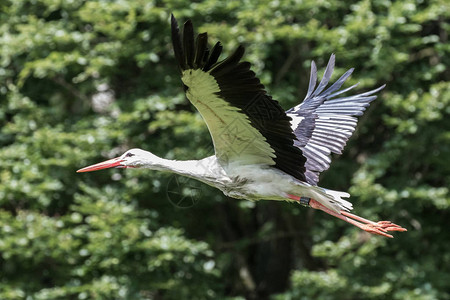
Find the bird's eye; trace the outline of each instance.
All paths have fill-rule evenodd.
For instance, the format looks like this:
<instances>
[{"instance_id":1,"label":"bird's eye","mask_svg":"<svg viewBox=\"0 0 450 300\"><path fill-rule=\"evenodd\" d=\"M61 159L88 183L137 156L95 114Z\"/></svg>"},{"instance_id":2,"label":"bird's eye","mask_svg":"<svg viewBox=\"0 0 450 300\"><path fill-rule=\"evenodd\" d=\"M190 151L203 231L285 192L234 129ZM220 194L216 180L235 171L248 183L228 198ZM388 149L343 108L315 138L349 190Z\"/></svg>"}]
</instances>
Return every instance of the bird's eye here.
<instances>
[{"instance_id":1,"label":"bird's eye","mask_svg":"<svg viewBox=\"0 0 450 300\"><path fill-rule=\"evenodd\" d=\"M136 155L132 153L127 153L125 157L131 157Z\"/></svg>"}]
</instances>

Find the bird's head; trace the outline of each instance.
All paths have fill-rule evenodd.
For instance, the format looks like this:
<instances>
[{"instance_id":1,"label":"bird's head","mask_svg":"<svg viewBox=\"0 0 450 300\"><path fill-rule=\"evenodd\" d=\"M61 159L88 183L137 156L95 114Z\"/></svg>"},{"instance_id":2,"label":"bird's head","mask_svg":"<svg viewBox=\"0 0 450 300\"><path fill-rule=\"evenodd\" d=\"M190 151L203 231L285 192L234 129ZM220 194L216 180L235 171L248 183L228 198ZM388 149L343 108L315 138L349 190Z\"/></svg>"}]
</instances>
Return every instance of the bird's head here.
<instances>
[{"instance_id":1,"label":"bird's head","mask_svg":"<svg viewBox=\"0 0 450 300\"><path fill-rule=\"evenodd\" d=\"M149 152L145 151L141 149L136 148L134 149L130 149L120 156L109 160L79 169L77 172L87 172L100 170L110 168L138 168L150 163L149 162L153 160L151 158L158 158Z\"/></svg>"}]
</instances>

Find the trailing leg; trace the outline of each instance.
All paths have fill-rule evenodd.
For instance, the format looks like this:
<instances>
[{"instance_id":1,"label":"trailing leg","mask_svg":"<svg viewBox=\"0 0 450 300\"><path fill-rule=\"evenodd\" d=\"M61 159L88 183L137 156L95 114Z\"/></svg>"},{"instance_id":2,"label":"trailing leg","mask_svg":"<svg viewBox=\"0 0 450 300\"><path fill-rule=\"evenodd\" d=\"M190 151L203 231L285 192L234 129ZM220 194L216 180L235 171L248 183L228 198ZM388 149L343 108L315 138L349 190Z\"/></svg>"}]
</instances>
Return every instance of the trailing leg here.
<instances>
[{"instance_id":1,"label":"trailing leg","mask_svg":"<svg viewBox=\"0 0 450 300\"><path fill-rule=\"evenodd\" d=\"M290 199L297 201L304 205L308 206L312 208L321 210L329 214L347 222L367 232L392 238L394 237L386 232L393 231L398 231L402 232L408 230L389 221L384 221L374 222L361 217L342 210L338 213L326 207L317 201L313 199L291 195L288 195Z\"/></svg>"}]
</instances>

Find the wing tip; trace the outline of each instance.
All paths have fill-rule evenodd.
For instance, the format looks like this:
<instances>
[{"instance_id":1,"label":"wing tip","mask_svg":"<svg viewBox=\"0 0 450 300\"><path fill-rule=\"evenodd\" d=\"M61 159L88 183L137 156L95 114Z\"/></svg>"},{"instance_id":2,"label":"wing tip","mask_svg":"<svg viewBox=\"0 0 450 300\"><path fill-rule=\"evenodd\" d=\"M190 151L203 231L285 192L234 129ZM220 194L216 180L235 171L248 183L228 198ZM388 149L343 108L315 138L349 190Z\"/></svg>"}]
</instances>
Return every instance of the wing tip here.
<instances>
[{"instance_id":1,"label":"wing tip","mask_svg":"<svg viewBox=\"0 0 450 300\"><path fill-rule=\"evenodd\" d=\"M314 60L312 60L311 63L310 73L310 77L309 81L308 90L306 95L304 99L304 101L310 97L314 91L315 88L317 83L317 68L316 64Z\"/></svg>"},{"instance_id":2,"label":"wing tip","mask_svg":"<svg viewBox=\"0 0 450 300\"><path fill-rule=\"evenodd\" d=\"M176 31L178 31L179 33L179 28L178 23L174 15L172 14L174 13L171 13L171 17L170 18L172 33Z\"/></svg>"},{"instance_id":3,"label":"wing tip","mask_svg":"<svg viewBox=\"0 0 450 300\"><path fill-rule=\"evenodd\" d=\"M186 28L187 25L188 29L192 28L193 30L193 24L191 20L189 19L187 20L186 20L184 24L184 28Z\"/></svg>"},{"instance_id":4,"label":"wing tip","mask_svg":"<svg viewBox=\"0 0 450 300\"><path fill-rule=\"evenodd\" d=\"M322 80L327 79L327 83L326 81L327 85L329 80L330 80L335 67L335 55L333 52L331 55L328 63L324 73L323 78Z\"/></svg>"},{"instance_id":5,"label":"wing tip","mask_svg":"<svg viewBox=\"0 0 450 300\"><path fill-rule=\"evenodd\" d=\"M332 53L329 60L325 70L322 78L317 88L312 94L311 96L314 97L320 95L325 88L328 84L331 79L335 66L335 55L336 54Z\"/></svg>"},{"instance_id":6,"label":"wing tip","mask_svg":"<svg viewBox=\"0 0 450 300\"><path fill-rule=\"evenodd\" d=\"M336 57L335 53L333 53L330 55L329 64L332 63L333 64L333 68L335 64L335 57Z\"/></svg>"},{"instance_id":7,"label":"wing tip","mask_svg":"<svg viewBox=\"0 0 450 300\"><path fill-rule=\"evenodd\" d=\"M317 68L316 64L314 60L312 60L311 63L311 72L317 73Z\"/></svg>"}]
</instances>

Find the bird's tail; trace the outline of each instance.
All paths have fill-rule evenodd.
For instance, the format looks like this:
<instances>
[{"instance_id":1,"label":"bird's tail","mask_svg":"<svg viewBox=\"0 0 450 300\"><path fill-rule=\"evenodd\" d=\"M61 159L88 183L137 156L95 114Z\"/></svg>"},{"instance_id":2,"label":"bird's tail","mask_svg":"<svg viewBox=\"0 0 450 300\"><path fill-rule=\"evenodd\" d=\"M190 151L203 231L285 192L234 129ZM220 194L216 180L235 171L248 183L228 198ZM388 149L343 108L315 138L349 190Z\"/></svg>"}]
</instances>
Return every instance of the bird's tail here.
<instances>
[{"instance_id":1,"label":"bird's tail","mask_svg":"<svg viewBox=\"0 0 450 300\"><path fill-rule=\"evenodd\" d=\"M333 205L334 206L338 206L339 210L348 211L352 210L353 208L352 203L346 200L342 199L342 197L348 198L350 195L349 193L321 188L325 193L328 201L330 201ZM319 198L317 200L320 202Z\"/></svg>"},{"instance_id":2,"label":"bird's tail","mask_svg":"<svg viewBox=\"0 0 450 300\"><path fill-rule=\"evenodd\" d=\"M326 207L338 213L342 211L348 211L352 210L352 203L344 199L350 197L350 194L345 192L332 190L324 188L317 186L313 186L308 184L302 181L293 192L292 195L288 194L287 198L298 201L302 204L308 205L309 203L308 199L313 199L317 201ZM301 199L305 199L303 204L302 202Z\"/></svg>"}]
</instances>

